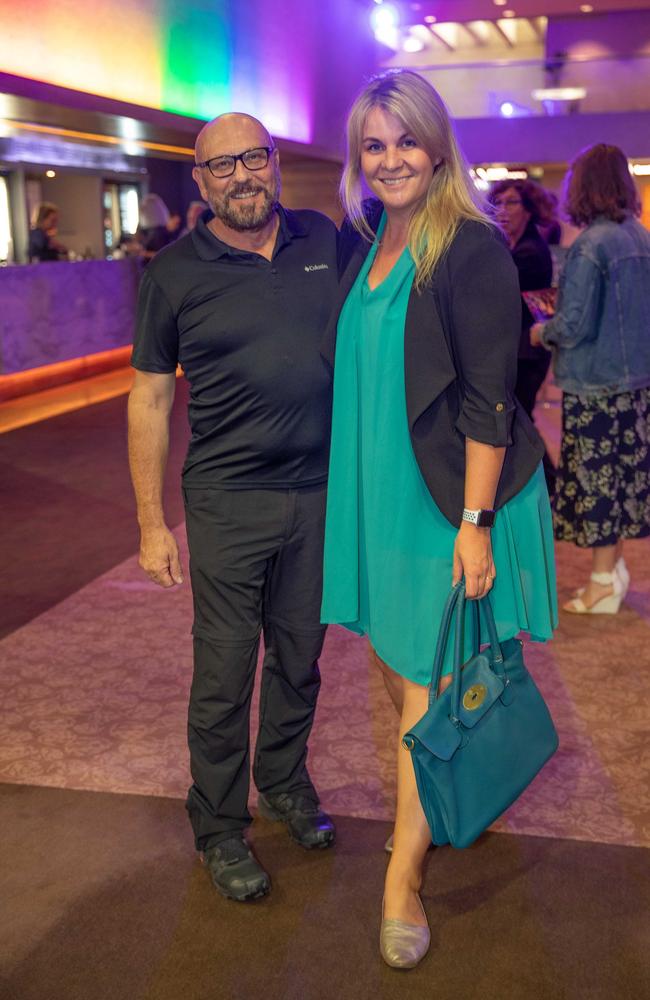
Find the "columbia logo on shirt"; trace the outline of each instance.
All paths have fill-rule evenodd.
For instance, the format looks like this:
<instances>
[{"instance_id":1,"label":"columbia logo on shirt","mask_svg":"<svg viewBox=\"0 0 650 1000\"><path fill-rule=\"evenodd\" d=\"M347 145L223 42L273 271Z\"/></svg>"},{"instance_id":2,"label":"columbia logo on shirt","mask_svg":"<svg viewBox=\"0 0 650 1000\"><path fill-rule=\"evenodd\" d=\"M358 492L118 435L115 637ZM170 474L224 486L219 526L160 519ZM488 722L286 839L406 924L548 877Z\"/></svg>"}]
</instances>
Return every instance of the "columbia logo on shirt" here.
<instances>
[{"instance_id":1,"label":"columbia logo on shirt","mask_svg":"<svg viewBox=\"0 0 650 1000\"><path fill-rule=\"evenodd\" d=\"M325 263L320 264L306 265L304 267L305 272L309 272L318 271L322 270L329 269L329 265Z\"/></svg>"}]
</instances>

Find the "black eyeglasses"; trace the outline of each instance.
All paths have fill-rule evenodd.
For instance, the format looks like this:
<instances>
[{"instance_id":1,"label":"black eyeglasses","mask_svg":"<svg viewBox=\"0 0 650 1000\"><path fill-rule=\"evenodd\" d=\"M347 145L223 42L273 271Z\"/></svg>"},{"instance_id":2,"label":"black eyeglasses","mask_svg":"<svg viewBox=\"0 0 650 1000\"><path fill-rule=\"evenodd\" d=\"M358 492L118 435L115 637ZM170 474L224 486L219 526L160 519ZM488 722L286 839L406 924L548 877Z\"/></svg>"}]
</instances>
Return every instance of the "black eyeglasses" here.
<instances>
[{"instance_id":1,"label":"black eyeglasses","mask_svg":"<svg viewBox=\"0 0 650 1000\"><path fill-rule=\"evenodd\" d=\"M511 208L511 207L523 204L522 199L514 199L510 199L500 200L495 200L493 203L495 208L499 208L504 207Z\"/></svg>"},{"instance_id":2,"label":"black eyeglasses","mask_svg":"<svg viewBox=\"0 0 650 1000\"><path fill-rule=\"evenodd\" d=\"M221 155L202 162L197 162L196 166L202 168L206 166L215 178L226 178L234 173L238 160L242 162L249 171L259 171L267 165L270 154L274 151L274 147L256 147L245 151L240 154Z\"/></svg>"}]
</instances>

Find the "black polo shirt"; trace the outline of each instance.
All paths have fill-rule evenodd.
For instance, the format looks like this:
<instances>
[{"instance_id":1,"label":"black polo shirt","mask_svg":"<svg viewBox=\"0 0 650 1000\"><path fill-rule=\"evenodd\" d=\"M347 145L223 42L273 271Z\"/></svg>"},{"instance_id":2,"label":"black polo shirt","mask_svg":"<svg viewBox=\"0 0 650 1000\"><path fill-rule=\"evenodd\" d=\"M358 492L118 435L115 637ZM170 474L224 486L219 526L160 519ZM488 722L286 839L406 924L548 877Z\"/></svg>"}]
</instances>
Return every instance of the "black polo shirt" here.
<instances>
[{"instance_id":1,"label":"black polo shirt","mask_svg":"<svg viewBox=\"0 0 650 1000\"><path fill-rule=\"evenodd\" d=\"M299 487L326 481L331 412L331 373L318 350L337 287L336 228L328 218L314 211L290 211L279 208L280 223L272 260L230 247L214 236L207 226L212 213L206 212L192 232L163 250L150 262L141 282L132 365L147 372L172 373L179 362L190 385L189 417L191 438L183 472L184 485L239 489Z\"/></svg>"}]
</instances>

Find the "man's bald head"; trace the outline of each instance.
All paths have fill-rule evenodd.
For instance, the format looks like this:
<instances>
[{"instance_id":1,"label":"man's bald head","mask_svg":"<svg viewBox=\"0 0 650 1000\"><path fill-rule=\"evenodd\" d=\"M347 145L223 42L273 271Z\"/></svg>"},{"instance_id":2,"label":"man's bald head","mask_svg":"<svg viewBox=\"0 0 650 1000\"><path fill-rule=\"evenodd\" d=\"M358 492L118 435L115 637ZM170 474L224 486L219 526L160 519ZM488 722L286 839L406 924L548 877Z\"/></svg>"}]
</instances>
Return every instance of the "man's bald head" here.
<instances>
[{"instance_id":1,"label":"man's bald head","mask_svg":"<svg viewBox=\"0 0 650 1000\"><path fill-rule=\"evenodd\" d=\"M215 156L240 152L246 149L261 146L273 147L273 142L269 132L259 120L247 114L233 112L220 115L204 125L196 139L195 150L195 162L202 162Z\"/></svg>"},{"instance_id":2,"label":"man's bald head","mask_svg":"<svg viewBox=\"0 0 650 1000\"><path fill-rule=\"evenodd\" d=\"M206 165L193 167L193 176L204 200L208 202L216 218L233 231L259 231L268 226L273 218L280 192L279 156L268 131L255 117L241 113L226 113L205 124L197 138L195 148L196 163ZM236 157L232 172L223 176L214 177L207 163L211 160L229 156ZM258 157L257 162L242 161L242 153L263 148L270 150L267 158Z\"/></svg>"}]
</instances>

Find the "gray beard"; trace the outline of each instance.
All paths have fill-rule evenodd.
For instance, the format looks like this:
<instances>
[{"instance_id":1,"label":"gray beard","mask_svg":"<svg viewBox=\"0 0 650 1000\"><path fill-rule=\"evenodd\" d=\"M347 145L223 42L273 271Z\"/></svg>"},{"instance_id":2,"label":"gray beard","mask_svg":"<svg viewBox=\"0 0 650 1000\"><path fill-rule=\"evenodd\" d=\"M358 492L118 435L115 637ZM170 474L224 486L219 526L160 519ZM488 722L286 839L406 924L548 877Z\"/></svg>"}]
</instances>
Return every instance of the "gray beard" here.
<instances>
[{"instance_id":1,"label":"gray beard","mask_svg":"<svg viewBox=\"0 0 650 1000\"><path fill-rule=\"evenodd\" d=\"M266 227L271 220L277 205L277 189L272 193L265 188L260 188L264 202L260 205L237 206L238 202L232 198L232 193L219 202L210 200L209 204L215 216L231 229L238 232L258 231Z\"/></svg>"}]
</instances>

